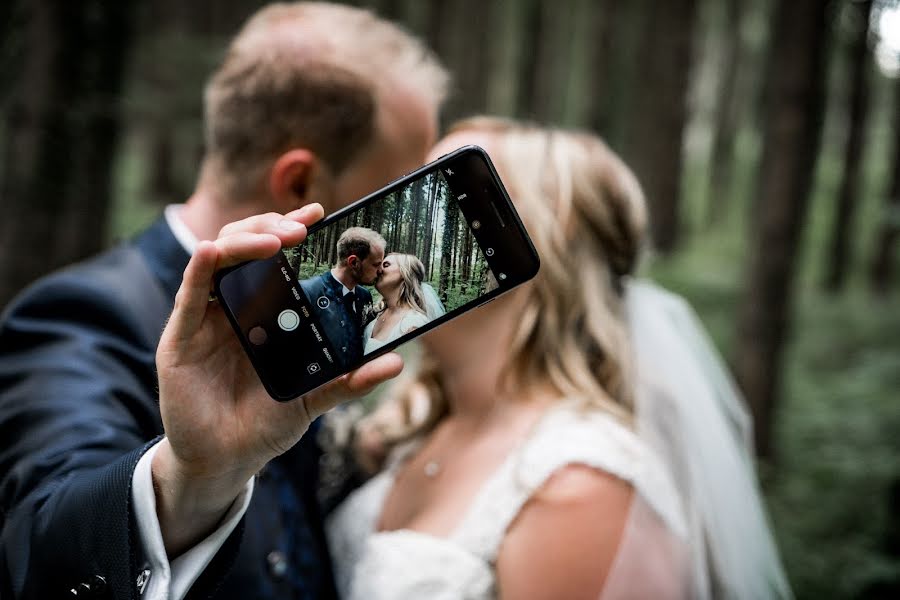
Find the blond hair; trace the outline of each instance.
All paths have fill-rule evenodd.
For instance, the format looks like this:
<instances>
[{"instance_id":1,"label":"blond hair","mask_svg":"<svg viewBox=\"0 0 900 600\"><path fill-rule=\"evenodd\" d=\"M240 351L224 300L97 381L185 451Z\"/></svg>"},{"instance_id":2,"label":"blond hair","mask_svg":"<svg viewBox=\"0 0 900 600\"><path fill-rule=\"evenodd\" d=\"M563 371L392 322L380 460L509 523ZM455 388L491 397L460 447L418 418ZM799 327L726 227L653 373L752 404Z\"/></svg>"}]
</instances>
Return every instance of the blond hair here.
<instances>
[{"instance_id":1,"label":"blond hair","mask_svg":"<svg viewBox=\"0 0 900 600\"><path fill-rule=\"evenodd\" d=\"M535 385L549 385L562 398L573 399L583 407L604 410L627 422L631 421L633 401L629 336L624 319L623 279L634 271L640 258L647 222L647 212L642 192L633 172L597 137L587 133L545 128L496 118L476 117L454 124L449 133L469 131L488 134L495 142L491 155L541 258L541 268L529 290L530 297L511 340L504 381L511 391L524 391ZM389 443L430 430L447 412L438 365L427 355L415 377L397 392L399 402L410 404L412 397L427 394L430 406L423 421L381 424Z\"/></svg>"},{"instance_id":2,"label":"blond hair","mask_svg":"<svg viewBox=\"0 0 900 600\"><path fill-rule=\"evenodd\" d=\"M236 199L259 190L266 170L278 154L298 145L311 150L337 175L374 140L381 97L400 87L411 90L437 108L445 97L449 77L434 55L413 35L363 9L317 2L273 3L254 14L232 42L222 65L212 76L205 89L206 155L204 165L225 198Z\"/></svg>"},{"instance_id":3,"label":"blond hair","mask_svg":"<svg viewBox=\"0 0 900 600\"><path fill-rule=\"evenodd\" d=\"M398 305L407 307L427 315L425 299L422 286L425 276L425 269L423 263L415 255L402 253L390 253L389 256L394 258L401 276L401 283L398 298Z\"/></svg>"}]
</instances>

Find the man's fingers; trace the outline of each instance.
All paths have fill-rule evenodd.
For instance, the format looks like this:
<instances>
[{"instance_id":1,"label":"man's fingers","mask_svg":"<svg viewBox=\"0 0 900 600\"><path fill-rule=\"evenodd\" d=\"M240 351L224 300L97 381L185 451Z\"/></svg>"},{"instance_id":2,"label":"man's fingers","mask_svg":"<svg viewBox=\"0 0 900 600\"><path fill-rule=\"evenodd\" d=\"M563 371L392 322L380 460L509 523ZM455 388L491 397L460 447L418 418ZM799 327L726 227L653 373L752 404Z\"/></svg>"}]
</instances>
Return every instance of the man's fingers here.
<instances>
[{"instance_id":1,"label":"man's fingers","mask_svg":"<svg viewBox=\"0 0 900 600\"><path fill-rule=\"evenodd\" d=\"M333 382L319 392L307 396L303 399L312 420L345 400L365 394L375 386L396 376L402 371L403 361L399 354L389 353L370 362Z\"/></svg>"},{"instance_id":2,"label":"man's fingers","mask_svg":"<svg viewBox=\"0 0 900 600\"><path fill-rule=\"evenodd\" d=\"M402 357L396 353L389 353L374 360L364 365L358 369L346 375L343 380L344 392L349 397L361 395L367 392L376 385L399 375L403 367Z\"/></svg>"},{"instance_id":3,"label":"man's fingers","mask_svg":"<svg viewBox=\"0 0 900 600\"><path fill-rule=\"evenodd\" d=\"M218 238L222 238L242 232L259 233L270 233L280 237L285 245L295 245L301 242L297 237L301 232L305 236L305 228L320 219L323 214L323 208L318 204L311 204L283 215L273 212L251 216L245 219L228 224L220 230Z\"/></svg>"},{"instance_id":4,"label":"man's fingers","mask_svg":"<svg viewBox=\"0 0 900 600\"><path fill-rule=\"evenodd\" d=\"M200 241L197 246L184 272L182 283L176 296L174 309L167 326L178 340L191 336L201 325L208 306L212 279L217 264L218 252L214 244L208 241Z\"/></svg>"},{"instance_id":5,"label":"man's fingers","mask_svg":"<svg viewBox=\"0 0 900 600\"><path fill-rule=\"evenodd\" d=\"M257 215L229 224L222 228L215 243L219 252L219 258L216 268L220 269L250 260L267 258L273 255L281 248L298 245L306 239L306 227L322 218L323 212L321 205L314 203L283 215L274 212Z\"/></svg>"},{"instance_id":6,"label":"man's fingers","mask_svg":"<svg viewBox=\"0 0 900 600\"><path fill-rule=\"evenodd\" d=\"M215 269L223 269L249 260L270 258L282 248L282 241L276 236L270 233L237 232L222 238L217 239L214 243L218 253L218 262Z\"/></svg>"},{"instance_id":7,"label":"man's fingers","mask_svg":"<svg viewBox=\"0 0 900 600\"><path fill-rule=\"evenodd\" d=\"M323 218L324 214L324 209L319 203L313 203L290 212L284 215L286 218L298 221L307 226L311 225Z\"/></svg>"}]
</instances>

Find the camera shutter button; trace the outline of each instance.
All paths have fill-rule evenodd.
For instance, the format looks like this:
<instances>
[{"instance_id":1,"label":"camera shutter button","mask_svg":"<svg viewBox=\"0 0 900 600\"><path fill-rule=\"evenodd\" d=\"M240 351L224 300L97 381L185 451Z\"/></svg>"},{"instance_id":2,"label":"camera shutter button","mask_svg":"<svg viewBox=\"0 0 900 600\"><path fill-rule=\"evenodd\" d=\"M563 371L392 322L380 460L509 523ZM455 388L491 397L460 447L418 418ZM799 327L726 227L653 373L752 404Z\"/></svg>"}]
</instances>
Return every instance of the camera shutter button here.
<instances>
[{"instance_id":1,"label":"camera shutter button","mask_svg":"<svg viewBox=\"0 0 900 600\"><path fill-rule=\"evenodd\" d=\"M299 316L294 310L286 309L279 314L277 319L279 327L283 330L288 332L294 330L299 326L300 320Z\"/></svg>"}]
</instances>

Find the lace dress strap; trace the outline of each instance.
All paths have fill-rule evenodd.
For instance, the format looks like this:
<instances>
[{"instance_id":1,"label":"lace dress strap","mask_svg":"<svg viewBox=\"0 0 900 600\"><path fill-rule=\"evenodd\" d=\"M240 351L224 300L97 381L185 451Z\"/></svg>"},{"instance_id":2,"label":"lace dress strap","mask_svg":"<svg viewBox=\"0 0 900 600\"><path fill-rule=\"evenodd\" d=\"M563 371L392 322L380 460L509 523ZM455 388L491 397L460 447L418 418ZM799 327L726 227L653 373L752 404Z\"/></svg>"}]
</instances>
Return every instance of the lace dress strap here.
<instances>
[{"instance_id":1,"label":"lace dress strap","mask_svg":"<svg viewBox=\"0 0 900 600\"><path fill-rule=\"evenodd\" d=\"M532 434L517 450L513 452L482 488L451 539L489 563L494 563L506 531L530 497L541 488L554 473L567 465L581 464L606 472L629 482L647 497L653 508L679 536L686 530L683 517L673 486L658 461L633 432L609 415L596 411L582 412L567 406L551 410L538 424Z\"/></svg>"}]
</instances>

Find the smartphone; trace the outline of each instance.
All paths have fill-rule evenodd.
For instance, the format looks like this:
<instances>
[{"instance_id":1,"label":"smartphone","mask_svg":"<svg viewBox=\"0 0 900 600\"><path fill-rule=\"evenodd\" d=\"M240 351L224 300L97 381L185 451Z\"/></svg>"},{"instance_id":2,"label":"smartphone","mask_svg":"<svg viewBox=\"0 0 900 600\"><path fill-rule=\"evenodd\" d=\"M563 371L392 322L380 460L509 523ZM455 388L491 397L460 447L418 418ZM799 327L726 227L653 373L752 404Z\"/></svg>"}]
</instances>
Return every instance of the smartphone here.
<instances>
[{"instance_id":1,"label":"smartphone","mask_svg":"<svg viewBox=\"0 0 900 600\"><path fill-rule=\"evenodd\" d=\"M288 400L308 392L533 278L539 269L539 257L485 150L469 145L444 156L309 227L307 238L300 246L284 249L270 259L252 261L217 273L214 291L268 393L276 400Z\"/></svg>"}]
</instances>

